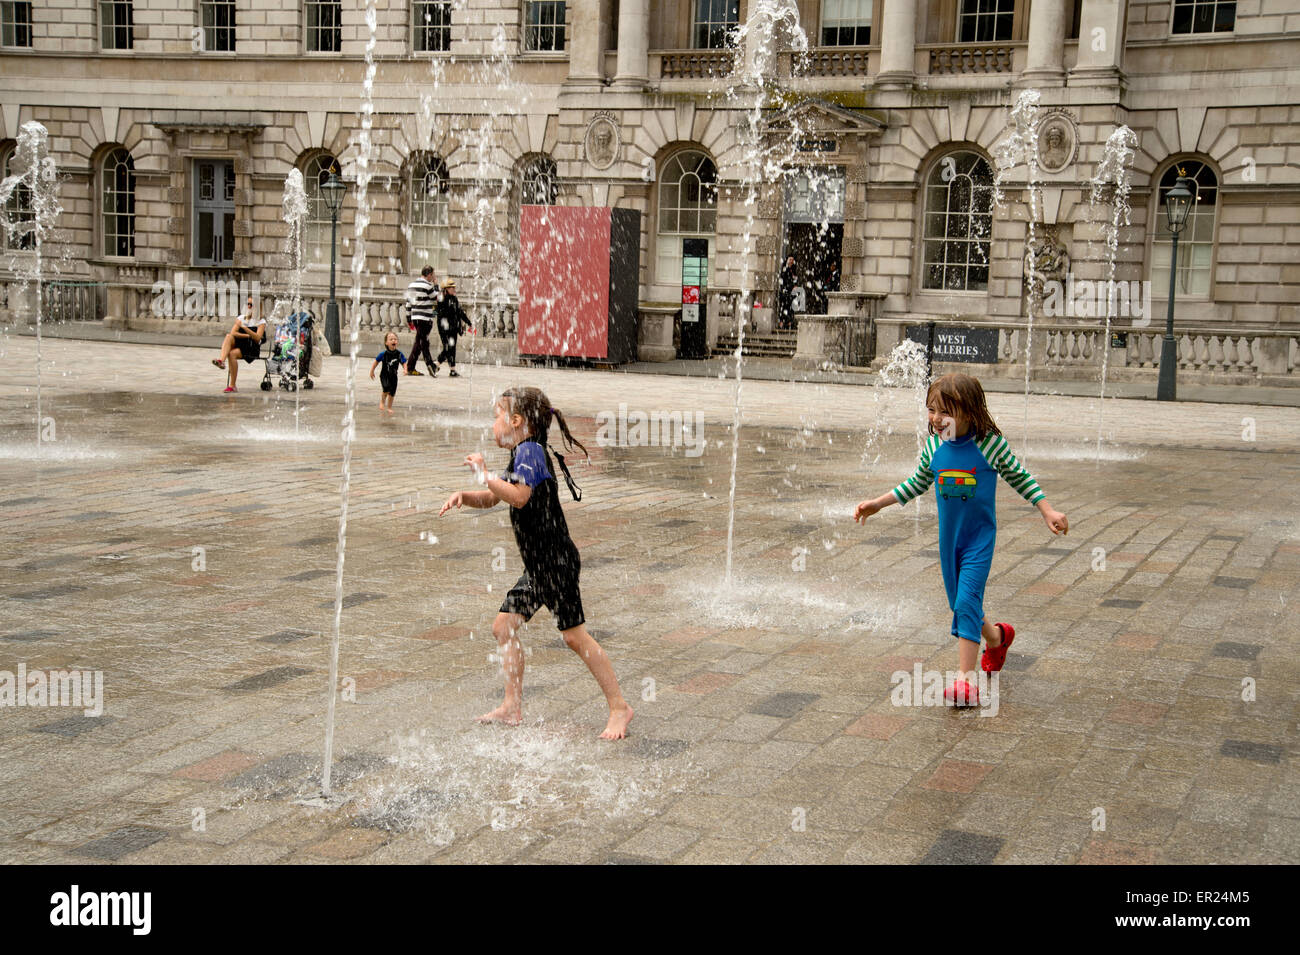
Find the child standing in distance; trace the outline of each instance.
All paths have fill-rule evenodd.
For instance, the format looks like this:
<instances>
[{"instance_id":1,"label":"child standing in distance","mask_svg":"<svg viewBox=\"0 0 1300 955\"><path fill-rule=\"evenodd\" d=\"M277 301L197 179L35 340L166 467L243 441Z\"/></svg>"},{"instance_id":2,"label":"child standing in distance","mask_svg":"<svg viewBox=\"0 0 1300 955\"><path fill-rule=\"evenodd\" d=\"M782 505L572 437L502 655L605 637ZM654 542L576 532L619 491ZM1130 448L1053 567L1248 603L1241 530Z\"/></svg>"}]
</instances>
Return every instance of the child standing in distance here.
<instances>
[{"instance_id":1,"label":"child standing in distance","mask_svg":"<svg viewBox=\"0 0 1300 955\"><path fill-rule=\"evenodd\" d=\"M397 386L398 377L398 368L405 365L407 359L398 349L398 335L394 332L388 332L384 339L384 350L377 355L370 371L370 378L374 380L376 367L382 366L380 376L382 391L380 403L380 410L393 415L392 405Z\"/></svg>"},{"instance_id":2,"label":"child standing in distance","mask_svg":"<svg viewBox=\"0 0 1300 955\"><path fill-rule=\"evenodd\" d=\"M520 387L507 390L496 403L493 433L497 446L511 450L508 470L500 475L485 470L483 456L474 452L464 458L485 490L453 493L442 507L439 517L454 507L490 508L501 500L510 505L510 519L525 571L507 595L493 624L493 633L501 649L505 679L505 696L502 706L477 718L481 721L518 725L522 719L523 652L515 633L542 605L551 610L567 646L583 659L607 699L609 719L600 739L624 739L634 712L623 696L607 655L586 629L579 587L580 557L568 531L559 500L558 485L550 464L547 436L552 419L560 428L566 450L576 446L585 454L587 449L572 436L565 420L538 388ZM554 453L575 500L581 497L559 452Z\"/></svg>"},{"instance_id":3,"label":"child standing in distance","mask_svg":"<svg viewBox=\"0 0 1300 955\"><path fill-rule=\"evenodd\" d=\"M939 524L940 562L946 591L953 614L952 635L958 638L960 676L945 692L945 702L959 706L979 704L974 668L981 635L987 643L980 665L986 673L1001 670L1016 630L1007 623L989 624L984 618L983 597L996 542L995 488L998 474L1027 501L1037 506L1053 534L1068 533L1068 518L1051 507L1035 480L1013 455L988 411L984 391L976 378L962 374L948 374L931 383L927 397L930 432L915 473L887 495L858 503L853 518L860 523L890 504L906 504L935 484Z\"/></svg>"}]
</instances>

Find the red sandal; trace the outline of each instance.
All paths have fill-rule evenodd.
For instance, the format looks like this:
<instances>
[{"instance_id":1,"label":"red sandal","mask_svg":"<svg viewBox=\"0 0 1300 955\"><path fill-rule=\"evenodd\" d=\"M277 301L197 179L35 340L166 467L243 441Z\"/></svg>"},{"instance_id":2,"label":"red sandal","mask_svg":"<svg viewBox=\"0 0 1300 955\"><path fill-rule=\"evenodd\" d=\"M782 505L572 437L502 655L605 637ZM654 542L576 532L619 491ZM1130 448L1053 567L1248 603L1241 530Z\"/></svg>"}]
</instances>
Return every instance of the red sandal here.
<instances>
[{"instance_id":1,"label":"red sandal","mask_svg":"<svg viewBox=\"0 0 1300 955\"><path fill-rule=\"evenodd\" d=\"M1003 668L1008 651L1015 637L1015 630L1011 625L1003 623L994 624L1001 630L1003 639L997 647L986 647L982 655L981 666L984 672L998 672Z\"/></svg>"},{"instance_id":2,"label":"red sandal","mask_svg":"<svg viewBox=\"0 0 1300 955\"><path fill-rule=\"evenodd\" d=\"M979 695L977 687L964 680L957 680L945 689L944 696L945 705L959 708L979 706Z\"/></svg>"}]
</instances>

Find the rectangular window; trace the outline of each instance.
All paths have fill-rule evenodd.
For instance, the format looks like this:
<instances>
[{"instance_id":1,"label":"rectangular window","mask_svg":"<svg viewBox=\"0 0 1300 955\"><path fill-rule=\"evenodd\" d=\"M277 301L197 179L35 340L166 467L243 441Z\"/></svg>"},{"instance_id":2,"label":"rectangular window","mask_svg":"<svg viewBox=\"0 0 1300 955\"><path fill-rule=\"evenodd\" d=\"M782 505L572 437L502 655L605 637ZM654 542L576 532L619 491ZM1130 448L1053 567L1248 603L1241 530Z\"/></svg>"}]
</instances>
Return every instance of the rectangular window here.
<instances>
[{"instance_id":1,"label":"rectangular window","mask_svg":"<svg viewBox=\"0 0 1300 955\"><path fill-rule=\"evenodd\" d=\"M32 48L32 2L13 2L6 0L0 3L0 46L26 48Z\"/></svg>"},{"instance_id":2,"label":"rectangular window","mask_svg":"<svg viewBox=\"0 0 1300 955\"><path fill-rule=\"evenodd\" d=\"M958 28L958 43L1008 42L1012 40L1015 0L962 0Z\"/></svg>"},{"instance_id":3,"label":"rectangular window","mask_svg":"<svg viewBox=\"0 0 1300 955\"><path fill-rule=\"evenodd\" d=\"M739 15L739 0L696 0L692 34L692 44L695 49L723 49L729 45L738 25Z\"/></svg>"},{"instance_id":4,"label":"rectangular window","mask_svg":"<svg viewBox=\"0 0 1300 955\"><path fill-rule=\"evenodd\" d=\"M1172 33L1177 34L1194 34L1220 32L1233 32L1235 24L1236 0L1174 0Z\"/></svg>"},{"instance_id":5,"label":"rectangular window","mask_svg":"<svg viewBox=\"0 0 1300 955\"><path fill-rule=\"evenodd\" d=\"M566 2L552 0L538 0L538 2L527 2L525 7L524 51L563 51L565 47L565 32Z\"/></svg>"},{"instance_id":6,"label":"rectangular window","mask_svg":"<svg viewBox=\"0 0 1300 955\"><path fill-rule=\"evenodd\" d=\"M822 46L858 46L869 45L871 41L871 19L874 0L824 0L822 7L822 21L821 42Z\"/></svg>"},{"instance_id":7,"label":"rectangular window","mask_svg":"<svg viewBox=\"0 0 1300 955\"><path fill-rule=\"evenodd\" d=\"M414 0L412 5L413 17L413 40L412 47L415 52L450 52L451 3L428 0Z\"/></svg>"},{"instance_id":8,"label":"rectangular window","mask_svg":"<svg viewBox=\"0 0 1300 955\"><path fill-rule=\"evenodd\" d=\"M231 52L235 50L236 9L235 0L200 0L204 47L204 52Z\"/></svg>"},{"instance_id":9,"label":"rectangular window","mask_svg":"<svg viewBox=\"0 0 1300 955\"><path fill-rule=\"evenodd\" d=\"M129 0L100 0L100 14L101 48L105 50L129 50L133 48L133 3Z\"/></svg>"},{"instance_id":10,"label":"rectangular window","mask_svg":"<svg viewBox=\"0 0 1300 955\"><path fill-rule=\"evenodd\" d=\"M306 0L306 51L311 52L339 52L341 48L341 0Z\"/></svg>"}]
</instances>

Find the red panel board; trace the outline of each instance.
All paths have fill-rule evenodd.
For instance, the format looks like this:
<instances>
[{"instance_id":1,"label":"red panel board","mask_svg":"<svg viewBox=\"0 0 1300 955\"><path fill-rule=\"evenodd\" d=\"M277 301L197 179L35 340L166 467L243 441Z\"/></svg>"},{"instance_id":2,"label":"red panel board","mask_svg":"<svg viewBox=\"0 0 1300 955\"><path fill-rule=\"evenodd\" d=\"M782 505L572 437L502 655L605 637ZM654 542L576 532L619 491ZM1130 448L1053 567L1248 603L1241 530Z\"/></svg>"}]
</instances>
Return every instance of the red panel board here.
<instances>
[{"instance_id":1,"label":"red panel board","mask_svg":"<svg viewBox=\"0 0 1300 955\"><path fill-rule=\"evenodd\" d=\"M520 292L518 340L520 354L593 358L607 358L609 353L610 287L610 209L599 208L522 205L520 232Z\"/></svg>"}]
</instances>

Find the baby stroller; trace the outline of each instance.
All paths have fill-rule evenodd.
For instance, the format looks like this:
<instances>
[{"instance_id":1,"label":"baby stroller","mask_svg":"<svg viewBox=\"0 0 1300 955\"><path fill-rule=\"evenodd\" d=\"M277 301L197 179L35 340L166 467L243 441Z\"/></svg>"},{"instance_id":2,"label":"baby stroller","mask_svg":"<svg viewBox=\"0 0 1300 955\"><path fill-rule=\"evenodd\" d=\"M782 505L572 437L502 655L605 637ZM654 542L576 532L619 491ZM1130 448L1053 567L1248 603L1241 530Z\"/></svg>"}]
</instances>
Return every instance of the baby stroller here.
<instances>
[{"instance_id":1,"label":"baby stroller","mask_svg":"<svg viewBox=\"0 0 1300 955\"><path fill-rule=\"evenodd\" d=\"M272 389L272 375L279 374L279 387L286 390L313 389L313 383L309 375L312 363L314 318L309 312L301 311L290 315L277 326L270 354L265 360L266 372L260 388L265 392Z\"/></svg>"}]
</instances>

